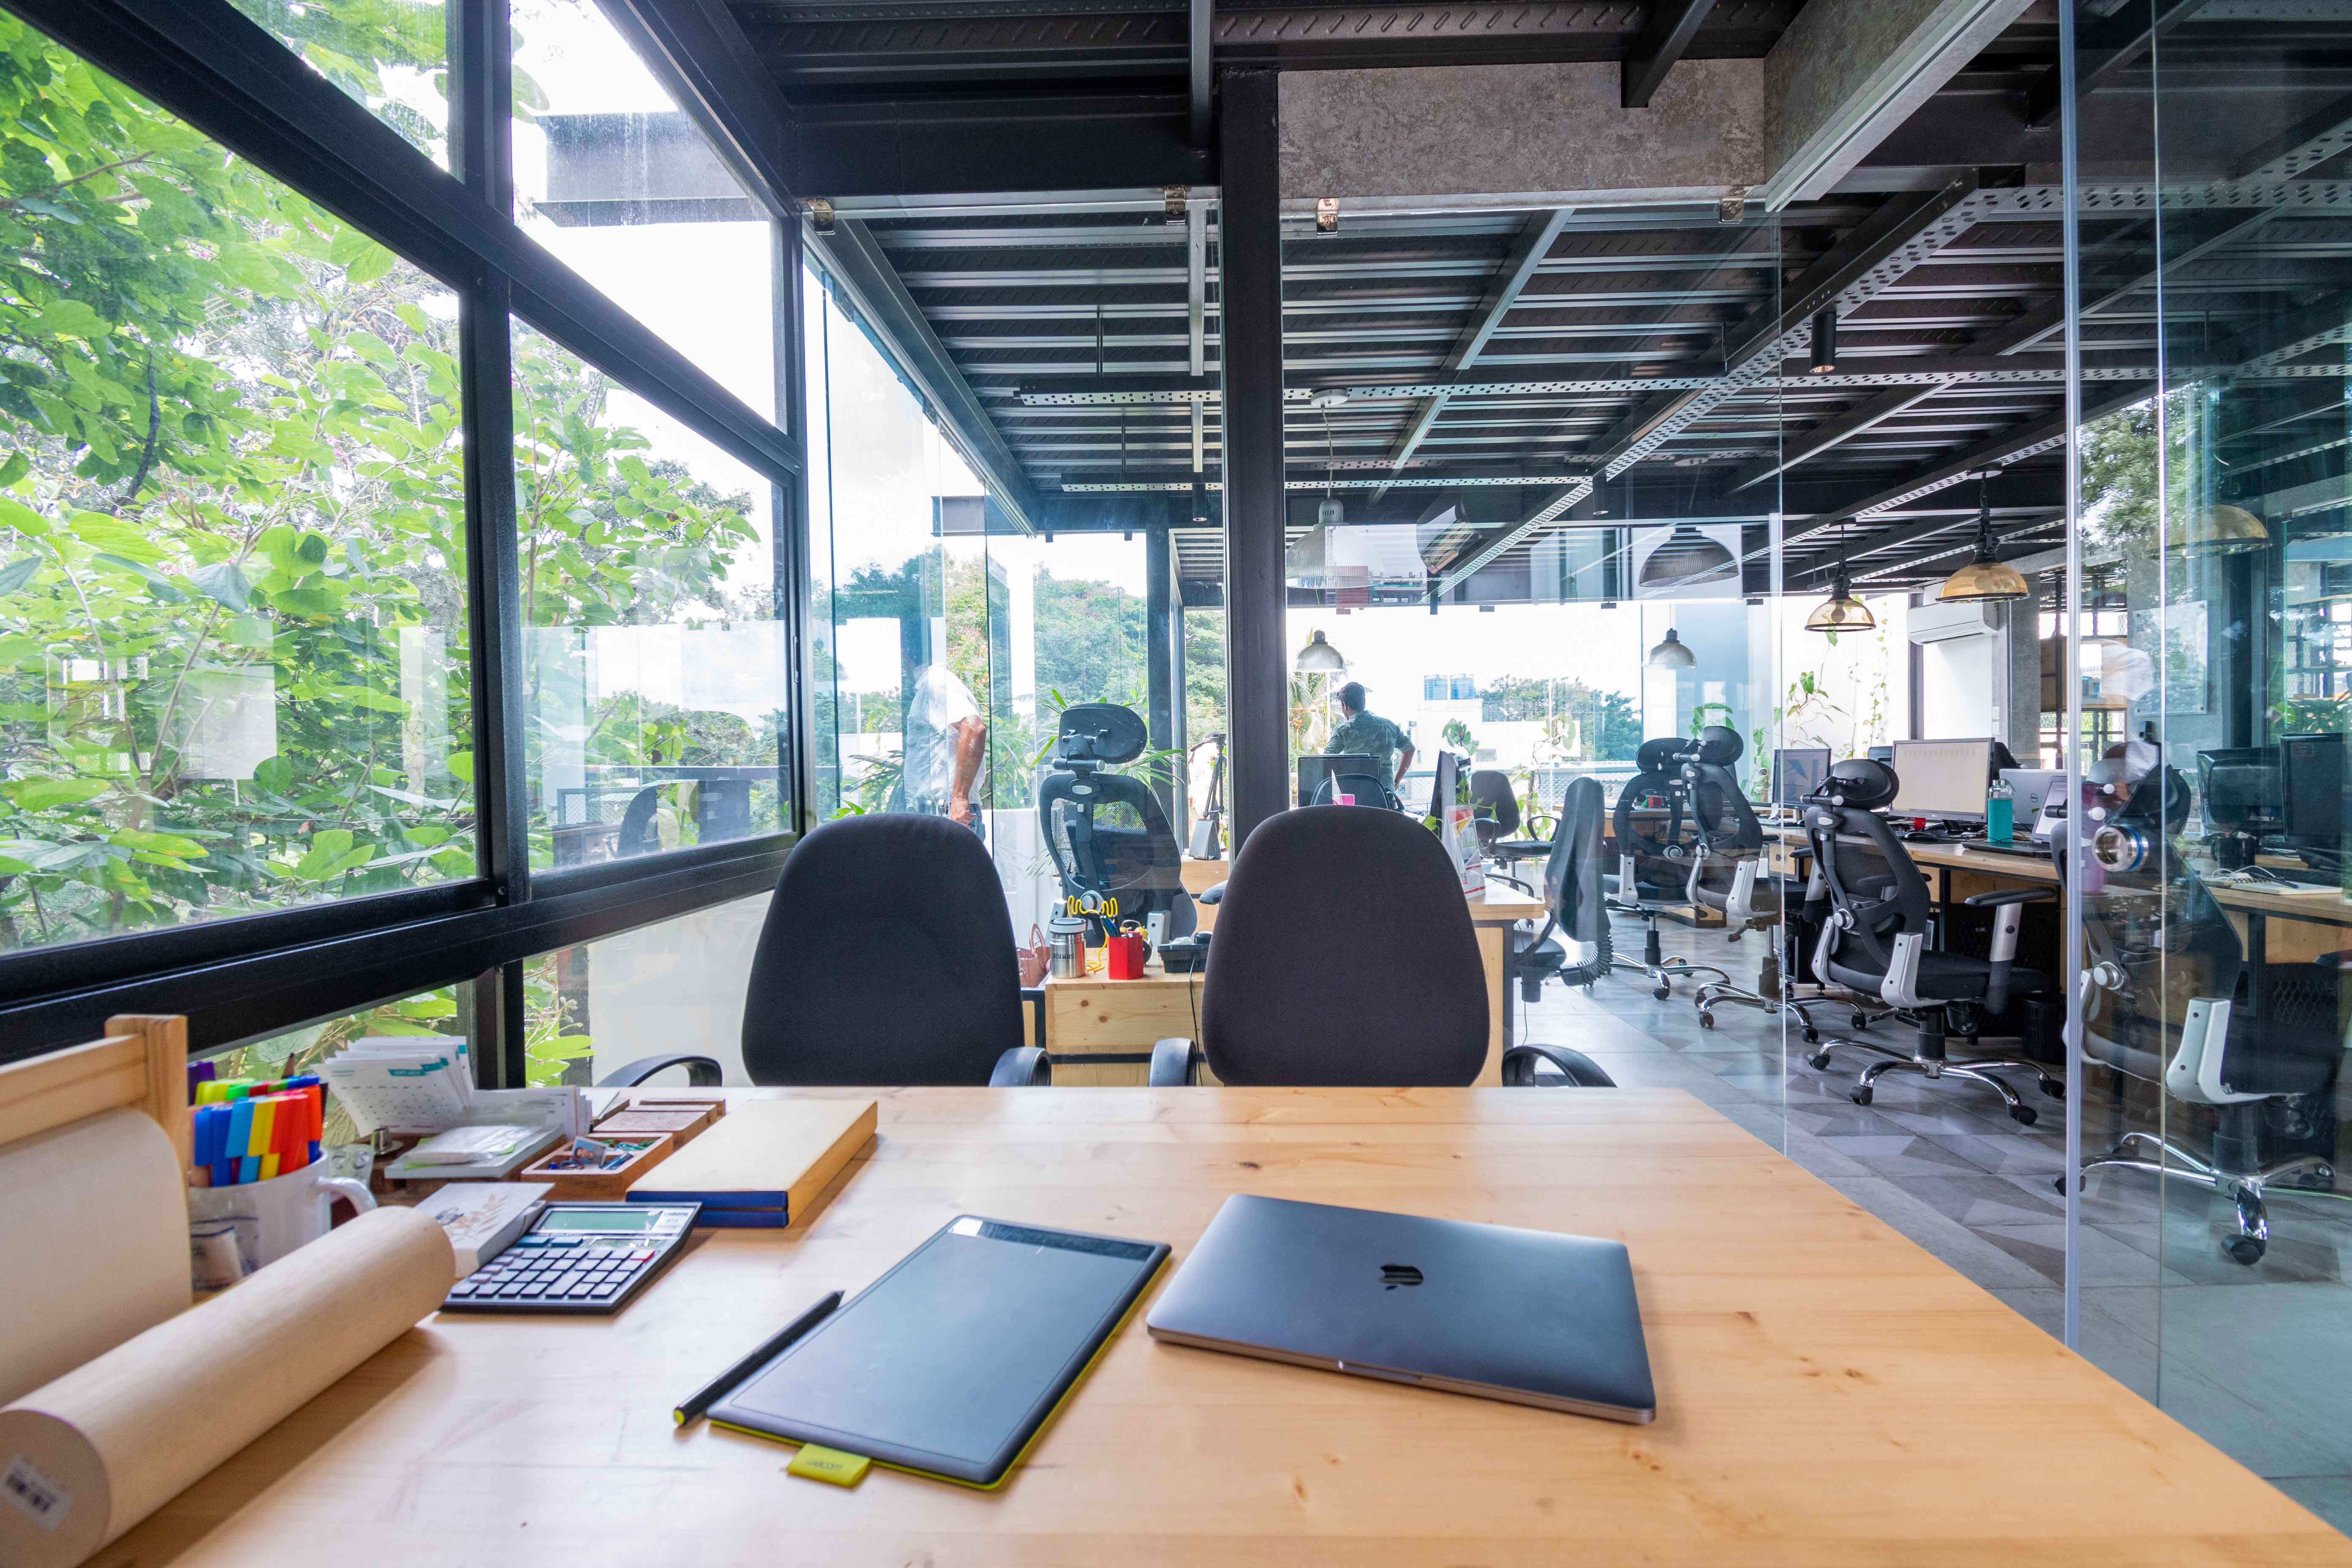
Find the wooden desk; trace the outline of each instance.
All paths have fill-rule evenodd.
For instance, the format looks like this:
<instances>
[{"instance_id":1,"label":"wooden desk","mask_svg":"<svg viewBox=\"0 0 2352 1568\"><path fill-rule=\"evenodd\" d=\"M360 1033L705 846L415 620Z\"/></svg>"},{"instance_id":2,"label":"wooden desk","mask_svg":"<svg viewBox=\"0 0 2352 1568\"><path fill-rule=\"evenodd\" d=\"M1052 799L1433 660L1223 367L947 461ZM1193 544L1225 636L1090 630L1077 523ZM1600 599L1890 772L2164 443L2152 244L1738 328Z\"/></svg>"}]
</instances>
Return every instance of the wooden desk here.
<instances>
[{"instance_id":1,"label":"wooden desk","mask_svg":"<svg viewBox=\"0 0 2352 1568\"><path fill-rule=\"evenodd\" d=\"M1154 960L1140 981L1115 981L1094 975L1082 980L1047 979L1045 983L1047 1045L1054 1060L1056 1085L1141 1087L1148 1081L1150 1050L1159 1037L1195 1036L1199 991L1205 973L1167 975ZM1480 953L1487 995L1490 1029L1487 1058L1477 1082L1499 1086L1501 1058L1510 1025L1512 994L1506 970L1510 926L1518 920L1541 920L1547 906L1509 888L1496 886L1467 900Z\"/></svg>"},{"instance_id":2,"label":"wooden desk","mask_svg":"<svg viewBox=\"0 0 2352 1568\"><path fill-rule=\"evenodd\" d=\"M338 1552L419 1566L685 1563L708 1568L926 1563L1101 1568L1107 1565L1660 1564L1672 1568L2352 1563L2352 1543L1861 1208L1694 1100L1672 1090L926 1090L883 1091L878 1142L838 1181L805 1233L705 1232L668 1275L616 1319L427 1320L94 1559L110 1567L311 1568ZM877 1469L853 1490L786 1477L787 1447L670 1420L671 1405L828 1288L862 1288L960 1211L1171 1242L1180 1261L1228 1193L1247 1192L1614 1237L1632 1248L1659 1398L1659 1419L1641 1428L1156 1343L1131 1322L1003 1490L989 1494Z\"/></svg>"}]
</instances>

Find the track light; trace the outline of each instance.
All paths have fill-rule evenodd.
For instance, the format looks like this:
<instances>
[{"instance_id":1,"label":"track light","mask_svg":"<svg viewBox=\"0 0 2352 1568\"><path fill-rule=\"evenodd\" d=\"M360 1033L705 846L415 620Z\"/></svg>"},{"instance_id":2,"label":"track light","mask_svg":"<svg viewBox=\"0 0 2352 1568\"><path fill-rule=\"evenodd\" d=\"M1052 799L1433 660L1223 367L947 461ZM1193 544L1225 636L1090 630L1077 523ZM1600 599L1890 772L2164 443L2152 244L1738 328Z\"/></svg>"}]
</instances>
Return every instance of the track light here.
<instances>
[{"instance_id":1,"label":"track light","mask_svg":"<svg viewBox=\"0 0 2352 1568\"><path fill-rule=\"evenodd\" d=\"M1836 339L1837 319L1834 307L1827 307L1816 313L1811 321L1811 339L1810 370L1813 374L1827 374L1836 370L1837 348Z\"/></svg>"}]
</instances>

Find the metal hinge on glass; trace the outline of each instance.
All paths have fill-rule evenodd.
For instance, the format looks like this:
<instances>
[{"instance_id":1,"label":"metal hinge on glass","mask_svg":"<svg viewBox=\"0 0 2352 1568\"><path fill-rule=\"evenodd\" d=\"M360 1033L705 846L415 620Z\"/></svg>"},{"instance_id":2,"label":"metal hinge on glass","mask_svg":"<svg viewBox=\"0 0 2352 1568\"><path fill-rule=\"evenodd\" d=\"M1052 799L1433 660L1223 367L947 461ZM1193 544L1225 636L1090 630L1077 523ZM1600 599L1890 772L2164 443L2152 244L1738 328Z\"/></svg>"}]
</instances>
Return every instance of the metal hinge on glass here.
<instances>
[{"instance_id":1,"label":"metal hinge on glass","mask_svg":"<svg viewBox=\"0 0 2352 1568\"><path fill-rule=\"evenodd\" d=\"M1336 198L1326 196L1318 198L1316 208L1316 226L1318 232L1326 234L1336 234L1339 228L1339 211Z\"/></svg>"},{"instance_id":2,"label":"metal hinge on glass","mask_svg":"<svg viewBox=\"0 0 2352 1568\"><path fill-rule=\"evenodd\" d=\"M814 197L806 199L803 204L803 207L810 221L813 232L819 237L832 236L835 231L835 214L834 206L829 198Z\"/></svg>"}]
</instances>

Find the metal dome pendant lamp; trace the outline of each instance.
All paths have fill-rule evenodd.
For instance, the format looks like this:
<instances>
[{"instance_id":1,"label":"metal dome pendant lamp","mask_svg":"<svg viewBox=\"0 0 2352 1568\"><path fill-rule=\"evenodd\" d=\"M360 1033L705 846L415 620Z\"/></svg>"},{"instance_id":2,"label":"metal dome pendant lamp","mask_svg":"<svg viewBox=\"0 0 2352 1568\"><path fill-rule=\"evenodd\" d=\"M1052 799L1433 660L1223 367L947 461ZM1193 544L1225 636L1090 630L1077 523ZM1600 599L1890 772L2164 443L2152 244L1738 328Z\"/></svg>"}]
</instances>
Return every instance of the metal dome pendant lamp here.
<instances>
[{"instance_id":1,"label":"metal dome pendant lamp","mask_svg":"<svg viewBox=\"0 0 2352 1568\"><path fill-rule=\"evenodd\" d=\"M1811 612L1805 624L1807 630L1820 633L1857 632L1874 630L1876 623L1871 611L1853 595L1842 541L1830 597Z\"/></svg>"},{"instance_id":2,"label":"metal dome pendant lamp","mask_svg":"<svg viewBox=\"0 0 2352 1568\"><path fill-rule=\"evenodd\" d=\"M1943 603L2006 603L2030 598L2032 590L2021 574L1995 558L1989 495L1990 469L1979 473L1979 511L1973 559L1950 575L1940 587L1937 598Z\"/></svg>"}]
</instances>

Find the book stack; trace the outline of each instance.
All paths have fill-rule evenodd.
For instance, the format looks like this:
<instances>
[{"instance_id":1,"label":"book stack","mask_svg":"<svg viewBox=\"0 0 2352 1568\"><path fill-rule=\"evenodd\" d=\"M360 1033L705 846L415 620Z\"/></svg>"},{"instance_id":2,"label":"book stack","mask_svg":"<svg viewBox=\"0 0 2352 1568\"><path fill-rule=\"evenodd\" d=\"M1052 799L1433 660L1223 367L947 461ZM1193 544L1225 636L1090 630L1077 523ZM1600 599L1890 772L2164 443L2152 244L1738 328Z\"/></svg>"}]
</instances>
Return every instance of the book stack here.
<instances>
[{"instance_id":1,"label":"book stack","mask_svg":"<svg viewBox=\"0 0 2352 1568\"><path fill-rule=\"evenodd\" d=\"M629 1186L628 1201L645 1203L700 1202L698 1227L785 1227L813 1212L818 1194L873 1140L877 1107L872 1100L745 1100L731 1104L729 1114Z\"/></svg>"}]
</instances>

